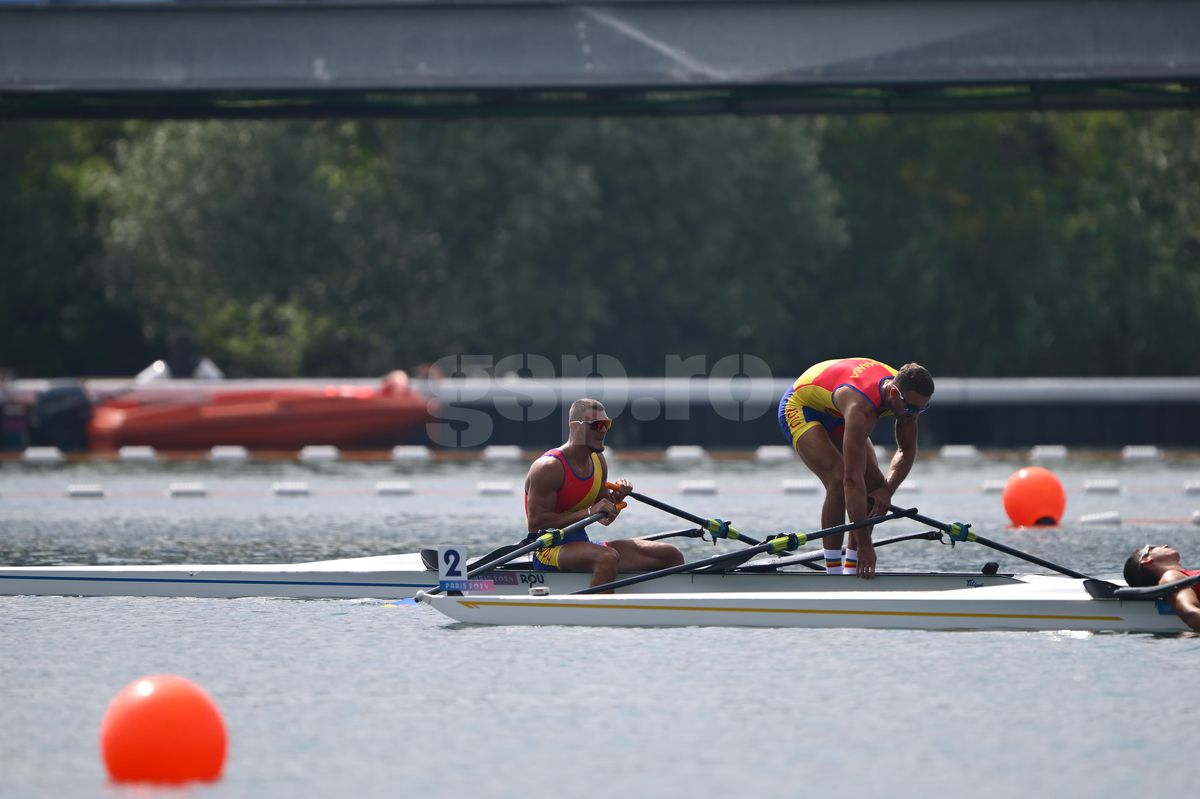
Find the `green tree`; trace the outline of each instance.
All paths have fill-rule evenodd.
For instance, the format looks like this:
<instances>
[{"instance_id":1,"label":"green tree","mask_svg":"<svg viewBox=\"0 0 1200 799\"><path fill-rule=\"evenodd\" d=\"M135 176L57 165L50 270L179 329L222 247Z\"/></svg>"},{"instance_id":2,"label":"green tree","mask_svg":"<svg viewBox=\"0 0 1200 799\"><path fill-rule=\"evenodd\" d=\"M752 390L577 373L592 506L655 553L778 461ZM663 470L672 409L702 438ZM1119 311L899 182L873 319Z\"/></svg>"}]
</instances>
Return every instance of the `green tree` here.
<instances>
[{"instance_id":1,"label":"green tree","mask_svg":"<svg viewBox=\"0 0 1200 799\"><path fill-rule=\"evenodd\" d=\"M704 120L608 120L475 122L207 123L163 123L123 146L107 192L106 273L115 291L134 300L155 337L180 324L194 329L206 349L241 374L374 374L455 353L614 354L634 373L661 373L664 353L788 352L778 335L806 291L797 273L828 268L845 238L831 184L820 172L817 146L806 121Z\"/></svg>"},{"instance_id":2,"label":"green tree","mask_svg":"<svg viewBox=\"0 0 1200 799\"><path fill-rule=\"evenodd\" d=\"M89 189L106 169L110 142L118 134L116 126L34 122L8 122L0 128L0 222L0 368L10 368L23 377L97 374L112 368L128 371L139 367L146 351L136 315L108 297L94 267L101 248L92 223L97 210Z\"/></svg>"}]
</instances>

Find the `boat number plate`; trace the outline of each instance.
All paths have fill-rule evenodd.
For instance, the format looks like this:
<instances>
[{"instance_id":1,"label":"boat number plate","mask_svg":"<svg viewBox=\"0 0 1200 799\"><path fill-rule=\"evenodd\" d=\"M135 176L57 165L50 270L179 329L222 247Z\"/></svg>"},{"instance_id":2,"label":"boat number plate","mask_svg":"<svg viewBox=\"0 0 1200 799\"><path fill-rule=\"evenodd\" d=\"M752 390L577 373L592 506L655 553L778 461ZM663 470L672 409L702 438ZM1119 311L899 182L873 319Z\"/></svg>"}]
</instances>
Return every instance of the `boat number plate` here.
<instances>
[{"instance_id":1,"label":"boat number plate","mask_svg":"<svg viewBox=\"0 0 1200 799\"><path fill-rule=\"evenodd\" d=\"M494 589L494 583L490 580L468 579L467 568L468 557L464 547L456 545L441 545L437 548L439 571L439 586L442 590L471 591L489 591Z\"/></svg>"}]
</instances>

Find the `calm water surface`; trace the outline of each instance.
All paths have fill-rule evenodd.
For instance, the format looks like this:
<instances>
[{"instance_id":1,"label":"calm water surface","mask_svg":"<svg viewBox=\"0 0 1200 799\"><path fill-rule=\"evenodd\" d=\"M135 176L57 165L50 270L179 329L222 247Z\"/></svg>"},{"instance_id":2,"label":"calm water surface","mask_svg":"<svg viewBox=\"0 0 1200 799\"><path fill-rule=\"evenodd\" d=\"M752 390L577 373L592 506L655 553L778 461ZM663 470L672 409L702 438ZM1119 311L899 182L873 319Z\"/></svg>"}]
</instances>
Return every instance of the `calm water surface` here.
<instances>
[{"instance_id":1,"label":"calm water surface","mask_svg":"<svg viewBox=\"0 0 1200 799\"><path fill-rule=\"evenodd\" d=\"M1144 793L1146 767L1155 767L1155 791L1190 791L1192 763L1186 737L1200 693L1193 676L1200 636L701 629L484 628L451 624L427 608L372 601L204 600L140 598L0 597L0 797L176 796L233 797L474 795L479 796L856 796L927 797L932 790L981 796L1077 794L1122 797ZM519 538L520 496L479 496L478 481L509 481L518 489L525 467L486 464L274 466L79 464L45 468L0 463L0 563L271 562L379 554L443 542L485 547ZM1175 544L1200 562L1200 528L1188 522L1200 500L1182 487L1200 475L1198 460L1145 465L1099 461L1055 466L1068 490L1067 523L1055 530L1009 530L998 495L980 492L982 480L1005 479L1020 463L989 460L975 466L923 461L911 477L921 488L897 497L938 519L971 521L985 535L1086 572L1114 576L1126 552L1148 540ZM230 731L230 753L222 782L180 791L142 791L109 787L96 745L100 720L110 698L130 680L161 671L194 679L216 698ZM804 476L796 465L714 464L687 468L632 462L613 467L645 493L705 515L727 518L752 535L814 526L820 498L782 494L779 482ZM974 569L993 559L1005 570L1023 570L1018 562L977 546L912 542L881 550L882 567ZM660 512L632 505L611 533L625 535L682 527ZM109 494L104 500L67 500L62 493L69 483L102 483ZM183 480L207 483L207 499L168 499L166 485ZM308 481L310 498L275 498L269 488L275 480ZM375 497L375 480L411 480L415 493L408 497ZM1082 514L1116 510L1127 520L1120 526L1080 526ZM716 479L715 496L682 496L680 480ZM1120 495L1084 494L1086 479L1121 479ZM689 544L692 556L724 550L707 544ZM918 528L895 521L876 537Z\"/></svg>"}]
</instances>

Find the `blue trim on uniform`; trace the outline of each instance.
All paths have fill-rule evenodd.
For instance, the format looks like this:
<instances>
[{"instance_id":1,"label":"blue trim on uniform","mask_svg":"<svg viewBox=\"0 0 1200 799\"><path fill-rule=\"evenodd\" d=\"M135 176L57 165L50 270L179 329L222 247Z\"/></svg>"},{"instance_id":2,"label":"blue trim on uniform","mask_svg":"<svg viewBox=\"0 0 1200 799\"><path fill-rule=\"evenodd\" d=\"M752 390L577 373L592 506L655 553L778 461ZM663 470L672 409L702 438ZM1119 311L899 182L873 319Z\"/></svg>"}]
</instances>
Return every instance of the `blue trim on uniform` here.
<instances>
[{"instance_id":1,"label":"blue trim on uniform","mask_svg":"<svg viewBox=\"0 0 1200 799\"><path fill-rule=\"evenodd\" d=\"M847 387L859 393L877 410L878 412L881 406L874 403L864 391L856 386L849 383L838 384L831 393L831 402L833 402L832 397L835 392L843 387Z\"/></svg>"},{"instance_id":2,"label":"blue trim on uniform","mask_svg":"<svg viewBox=\"0 0 1200 799\"><path fill-rule=\"evenodd\" d=\"M785 412L787 405L795 390L795 385L783 394L779 404L777 417L780 428L785 438L788 442L790 447L792 443L792 434L787 421Z\"/></svg>"}]
</instances>

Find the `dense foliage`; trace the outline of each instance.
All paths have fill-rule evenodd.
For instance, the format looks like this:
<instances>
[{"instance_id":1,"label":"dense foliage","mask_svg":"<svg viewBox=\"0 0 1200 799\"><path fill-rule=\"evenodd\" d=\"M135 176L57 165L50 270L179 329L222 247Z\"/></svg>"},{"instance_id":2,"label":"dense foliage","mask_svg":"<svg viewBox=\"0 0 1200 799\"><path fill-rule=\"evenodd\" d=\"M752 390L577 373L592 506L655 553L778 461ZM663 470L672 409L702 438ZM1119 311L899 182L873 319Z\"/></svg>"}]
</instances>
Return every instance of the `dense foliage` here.
<instances>
[{"instance_id":1,"label":"dense foliage","mask_svg":"<svg viewBox=\"0 0 1200 799\"><path fill-rule=\"evenodd\" d=\"M664 375L668 356L753 354L783 377L823 358L865 353L895 363L919 359L937 374L961 376L1185 374L1194 371L1193 344L1200 298L1200 117L1183 112L800 118L138 123L10 123L0 128L0 364L24 376L131 373L163 353L172 330L187 329L230 376L372 375L457 354L541 354L554 364L594 352L613 355L630 375Z\"/></svg>"}]
</instances>

